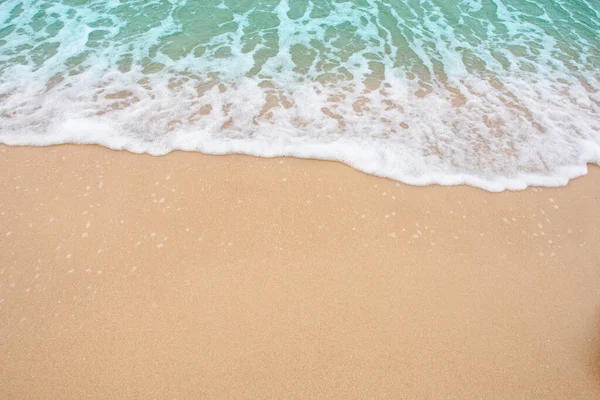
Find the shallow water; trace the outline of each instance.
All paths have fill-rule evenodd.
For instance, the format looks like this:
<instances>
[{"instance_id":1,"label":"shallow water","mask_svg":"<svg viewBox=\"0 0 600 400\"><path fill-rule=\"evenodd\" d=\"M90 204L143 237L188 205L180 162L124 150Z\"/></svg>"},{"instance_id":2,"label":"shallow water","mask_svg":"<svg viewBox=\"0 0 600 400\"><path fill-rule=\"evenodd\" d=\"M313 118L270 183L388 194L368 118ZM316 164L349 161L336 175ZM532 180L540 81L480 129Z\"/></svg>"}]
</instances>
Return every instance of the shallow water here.
<instances>
[{"instance_id":1,"label":"shallow water","mask_svg":"<svg viewBox=\"0 0 600 400\"><path fill-rule=\"evenodd\" d=\"M600 164L600 3L590 0L385 0L268 0L153 0L7 0L0 2L0 143L17 144L96 143L119 149L162 155L177 148L219 154L235 152L264 156L290 155L343 161L363 171L417 185L464 183L490 190L521 189L529 185L558 186L586 172L586 162Z\"/></svg>"}]
</instances>

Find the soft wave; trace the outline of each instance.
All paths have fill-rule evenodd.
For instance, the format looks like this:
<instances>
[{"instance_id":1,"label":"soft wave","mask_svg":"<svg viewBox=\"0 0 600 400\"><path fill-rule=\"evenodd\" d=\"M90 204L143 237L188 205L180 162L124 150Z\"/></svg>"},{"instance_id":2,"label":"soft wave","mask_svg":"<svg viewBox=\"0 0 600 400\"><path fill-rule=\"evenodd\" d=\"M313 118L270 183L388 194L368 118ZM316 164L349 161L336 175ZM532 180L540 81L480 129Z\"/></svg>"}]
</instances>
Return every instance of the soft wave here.
<instances>
[{"instance_id":1,"label":"soft wave","mask_svg":"<svg viewBox=\"0 0 600 400\"><path fill-rule=\"evenodd\" d=\"M362 171L416 185L441 184L466 184L494 191L525 188L529 185L559 186L586 172L586 163L600 164L600 78L599 11L583 0L529 2L525 0L414 1L206 1L89 1L75 6L69 1L26 1L1 3L0 50L0 142L13 145L46 145L62 143L94 143L113 148L159 155L177 149L217 154L242 153L268 157L281 155L342 161Z\"/></svg>"}]
</instances>

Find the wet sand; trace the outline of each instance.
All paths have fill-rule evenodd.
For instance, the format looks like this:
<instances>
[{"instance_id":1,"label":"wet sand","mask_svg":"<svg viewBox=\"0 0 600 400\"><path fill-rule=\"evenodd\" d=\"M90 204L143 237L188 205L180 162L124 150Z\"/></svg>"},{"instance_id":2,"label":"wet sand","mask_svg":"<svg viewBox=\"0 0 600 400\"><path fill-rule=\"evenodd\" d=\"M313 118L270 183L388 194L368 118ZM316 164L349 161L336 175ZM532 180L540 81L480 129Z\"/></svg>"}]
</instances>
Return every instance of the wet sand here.
<instances>
[{"instance_id":1,"label":"wet sand","mask_svg":"<svg viewBox=\"0 0 600 400\"><path fill-rule=\"evenodd\" d=\"M588 399L600 397L600 169L590 166L590 173L563 188L491 193L468 187L412 187L361 173L339 163L292 159L262 159L245 156L215 156L178 152L159 157L118 152L94 146L63 146L40 148L0 146L0 399L155 398L159 399L308 398L467 398Z\"/></svg>"}]
</instances>

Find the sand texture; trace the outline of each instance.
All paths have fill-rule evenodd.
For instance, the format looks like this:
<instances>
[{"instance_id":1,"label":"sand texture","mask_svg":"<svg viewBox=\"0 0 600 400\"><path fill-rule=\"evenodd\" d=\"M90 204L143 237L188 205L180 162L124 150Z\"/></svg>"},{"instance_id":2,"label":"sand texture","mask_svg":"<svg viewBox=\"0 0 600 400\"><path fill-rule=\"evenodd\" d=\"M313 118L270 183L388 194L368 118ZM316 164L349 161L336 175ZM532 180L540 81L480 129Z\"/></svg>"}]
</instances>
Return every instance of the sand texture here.
<instances>
[{"instance_id":1,"label":"sand texture","mask_svg":"<svg viewBox=\"0 0 600 400\"><path fill-rule=\"evenodd\" d=\"M491 193L468 187L413 187L367 175L338 163L295 159L262 159L245 156L211 156L177 151L161 158L114 151L94 146L66 146L40 148L0 146L0 399L259 399L263 398L404 399L476 398L497 399L600 399L600 169L591 166L589 174L562 188Z\"/></svg>"}]
</instances>

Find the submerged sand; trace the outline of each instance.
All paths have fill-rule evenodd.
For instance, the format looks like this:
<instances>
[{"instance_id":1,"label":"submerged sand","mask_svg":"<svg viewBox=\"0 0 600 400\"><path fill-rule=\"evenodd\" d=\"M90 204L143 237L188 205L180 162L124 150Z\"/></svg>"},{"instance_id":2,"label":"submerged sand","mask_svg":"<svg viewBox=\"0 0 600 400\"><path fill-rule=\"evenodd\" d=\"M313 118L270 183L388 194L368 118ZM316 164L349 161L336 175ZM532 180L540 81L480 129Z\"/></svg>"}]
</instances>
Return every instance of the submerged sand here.
<instances>
[{"instance_id":1,"label":"submerged sand","mask_svg":"<svg viewBox=\"0 0 600 400\"><path fill-rule=\"evenodd\" d=\"M67 146L40 148L0 146L0 399L154 398L394 398L600 398L600 170L596 168L563 188L491 193L468 187L412 187L361 173L339 163L292 159L263 159L244 156L215 156L178 152L161 157L115 152L97 146Z\"/></svg>"}]
</instances>

